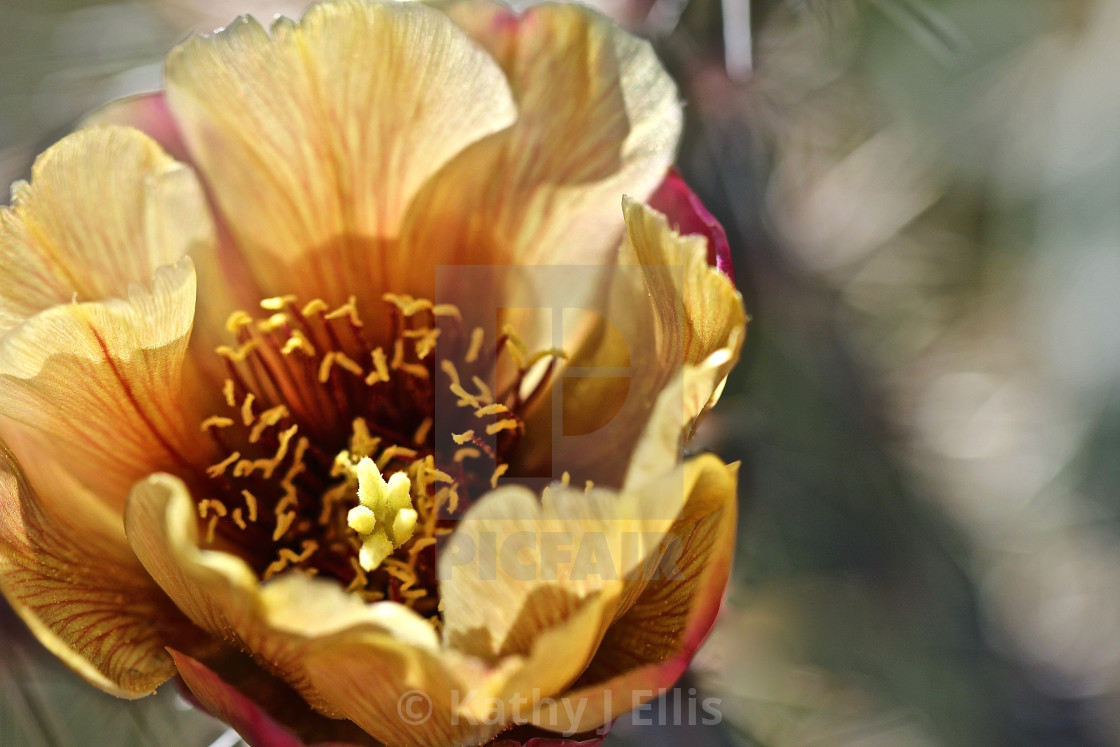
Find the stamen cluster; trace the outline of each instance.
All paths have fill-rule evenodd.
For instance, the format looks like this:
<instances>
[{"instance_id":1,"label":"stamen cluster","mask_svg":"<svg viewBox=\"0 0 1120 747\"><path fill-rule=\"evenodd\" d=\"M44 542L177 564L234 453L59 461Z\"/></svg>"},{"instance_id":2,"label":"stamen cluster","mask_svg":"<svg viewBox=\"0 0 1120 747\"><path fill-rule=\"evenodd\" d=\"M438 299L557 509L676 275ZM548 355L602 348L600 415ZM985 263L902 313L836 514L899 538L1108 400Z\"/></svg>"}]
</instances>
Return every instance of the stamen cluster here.
<instances>
[{"instance_id":1,"label":"stamen cluster","mask_svg":"<svg viewBox=\"0 0 1120 747\"><path fill-rule=\"evenodd\" d=\"M435 618L439 612L434 559L442 538L453 530L453 519L486 489L495 487L509 469L509 458L526 429L521 413L545 389L559 351L531 352L508 327L489 346L481 326L465 333L458 307L403 295L384 294L391 335L389 345L370 343L353 297L336 309L318 298L300 306L292 295L265 299L260 306L272 314L260 320L241 310L231 315L226 325L237 344L218 347L227 374L221 390L227 412L207 417L201 424L224 456L205 471L210 490L197 504L207 543L238 552L266 579L288 569L331 575L368 600L393 599ZM502 360L518 373L497 396L489 383ZM527 372L547 359L544 374L529 393L523 392Z\"/></svg>"}]
</instances>

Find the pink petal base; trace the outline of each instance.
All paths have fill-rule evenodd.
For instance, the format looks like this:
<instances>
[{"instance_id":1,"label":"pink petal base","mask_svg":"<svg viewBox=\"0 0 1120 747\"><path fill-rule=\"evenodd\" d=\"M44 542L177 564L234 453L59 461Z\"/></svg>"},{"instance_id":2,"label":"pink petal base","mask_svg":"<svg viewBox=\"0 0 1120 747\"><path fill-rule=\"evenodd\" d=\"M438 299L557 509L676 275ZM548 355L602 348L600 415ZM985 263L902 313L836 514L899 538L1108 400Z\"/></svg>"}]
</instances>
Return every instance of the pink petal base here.
<instances>
[{"instance_id":1,"label":"pink petal base","mask_svg":"<svg viewBox=\"0 0 1120 747\"><path fill-rule=\"evenodd\" d=\"M725 230L686 183L676 168L672 168L662 183L650 198L649 205L667 216L671 225L681 234L692 235L704 235L708 240L708 260L710 265L714 266L734 281L733 268L730 249Z\"/></svg>"},{"instance_id":2,"label":"pink petal base","mask_svg":"<svg viewBox=\"0 0 1120 747\"><path fill-rule=\"evenodd\" d=\"M372 740L362 743L330 741L308 744L293 732L280 724L258 704L223 679L209 667L196 659L172 649L168 649L177 666L184 689L184 695L202 710L230 725L247 743L256 747L366 747L373 744ZM555 736L535 736L542 733L538 730L521 728L495 740L487 747L599 747L606 735L599 735L579 741Z\"/></svg>"}]
</instances>

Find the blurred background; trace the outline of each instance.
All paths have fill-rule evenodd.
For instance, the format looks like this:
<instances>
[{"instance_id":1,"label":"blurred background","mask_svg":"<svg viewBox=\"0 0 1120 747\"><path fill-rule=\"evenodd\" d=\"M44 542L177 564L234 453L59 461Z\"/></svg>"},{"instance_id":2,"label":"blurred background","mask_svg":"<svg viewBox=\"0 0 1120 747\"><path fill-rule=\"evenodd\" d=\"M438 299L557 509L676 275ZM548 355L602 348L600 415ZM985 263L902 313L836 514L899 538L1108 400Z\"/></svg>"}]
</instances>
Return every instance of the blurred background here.
<instances>
[{"instance_id":1,"label":"blurred background","mask_svg":"<svg viewBox=\"0 0 1120 747\"><path fill-rule=\"evenodd\" d=\"M1120 1L1101 0L602 0L597 6L653 42L680 85L689 118L679 168L730 233L738 281L753 319L742 363L694 445L743 462L740 543L722 619L681 686L719 700L719 726L653 727L623 718L607 744L831 746L944 745L1120 745L1120 161ZM159 87L162 55L190 30L215 28L241 12L299 14L299 2L0 0L0 183L26 177L34 155L69 130L82 114L116 96ZM172 687L131 704L99 694L54 663L6 610L0 616L0 745L236 745L237 736L181 703Z\"/></svg>"}]
</instances>

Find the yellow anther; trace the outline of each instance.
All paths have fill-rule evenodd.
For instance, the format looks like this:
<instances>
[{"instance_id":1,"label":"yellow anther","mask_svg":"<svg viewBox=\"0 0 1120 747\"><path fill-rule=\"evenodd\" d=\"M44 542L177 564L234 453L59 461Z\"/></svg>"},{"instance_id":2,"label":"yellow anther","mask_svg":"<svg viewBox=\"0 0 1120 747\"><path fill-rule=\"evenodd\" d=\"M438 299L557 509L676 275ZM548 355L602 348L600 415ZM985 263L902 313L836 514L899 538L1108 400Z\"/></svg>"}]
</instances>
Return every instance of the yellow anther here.
<instances>
[{"instance_id":1,"label":"yellow anther","mask_svg":"<svg viewBox=\"0 0 1120 747\"><path fill-rule=\"evenodd\" d=\"M260 300L260 308L271 311L277 311L282 309L290 303L293 303L297 297L292 294L267 298Z\"/></svg>"},{"instance_id":2,"label":"yellow anther","mask_svg":"<svg viewBox=\"0 0 1120 747\"><path fill-rule=\"evenodd\" d=\"M243 530L247 528L247 525L242 515L242 509L239 507L233 510L232 515L232 519L239 528Z\"/></svg>"},{"instance_id":3,"label":"yellow anther","mask_svg":"<svg viewBox=\"0 0 1120 747\"><path fill-rule=\"evenodd\" d=\"M415 351L418 359L424 360L436 347L437 339L440 334L440 330L436 329L424 329L416 331L422 333L414 336L417 338L415 346Z\"/></svg>"},{"instance_id":4,"label":"yellow anther","mask_svg":"<svg viewBox=\"0 0 1120 747\"><path fill-rule=\"evenodd\" d=\"M396 306L401 312L406 317L412 316L421 311L434 308L432 302L426 299L418 299L406 294L400 294L386 293L382 295L383 300Z\"/></svg>"},{"instance_id":5,"label":"yellow anther","mask_svg":"<svg viewBox=\"0 0 1120 747\"><path fill-rule=\"evenodd\" d=\"M290 414L288 408L284 405L278 405L261 413L249 436L249 443L257 443L263 434L264 430L275 425Z\"/></svg>"},{"instance_id":6,"label":"yellow anther","mask_svg":"<svg viewBox=\"0 0 1120 747\"><path fill-rule=\"evenodd\" d=\"M331 351L325 355L319 367L318 376L320 383L326 383L330 377L331 368L336 365L352 373L357 376L363 376L365 373L361 366L354 361L341 351Z\"/></svg>"},{"instance_id":7,"label":"yellow anther","mask_svg":"<svg viewBox=\"0 0 1120 747\"><path fill-rule=\"evenodd\" d=\"M473 430L469 430L460 434L452 434L452 439L456 442L454 443L461 445L473 441L475 435Z\"/></svg>"},{"instance_id":8,"label":"yellow anther","mask_svg":"<svg viewBox=\"0 0 1120 747\"><path fill-rule=\"evenodd\" d=\"M281 312L271 315L268 319L259 321L257 324L258 330L265 333L268 333L285 326L290 322L287 314Z\"/></svg>"},{"instance_id":9,"label":"yellow anther","mask_svg":"<svg viewBox=\"0 0 1120 747\"><path fill-rule=\"evenodd\" d=\"M561 484L566 487L570 485L570 473L567 471L563 471L561 478Z\"/></svg>"},{"instance_id":10,"label":"yellow anther","mask_svg":"<svg viewBox=\"0 0 1120 747\"><path fill-rule=\"evenodd\" d=\"M452 386L461 386L461 380L457 370L453 362L447 359L441 360L441 369L451 380Z\"/></svg>"},{"instance_id":11,"label":"yellow anther","mask_svg":"<svg viewBox=\"0 0 1120 747\"><path fill-rule=\"evenodd\" d=\"M271 479L276 468L284 459L287 453L290 441L298 429L298 425L293 425L279 434L279 444L275 455L270 459L259 459L253 462L253 468L260 469L265 479Z\"/></svg>"},{"instance_id":12,"label":"yellow anther","mask_svg":"<svg viewBox=\"0 0 1120 747\"><path fill-rule=\"evenodd\" d=\"M401 363L399 366L399 370L420 379L426 379L429 377L429 373L427 369L424 365L416 363Z\"/></svg>"},{"instance_id":13,"label":"yellow anther","mask_svg":"<svg viewBox=\"0 0 1120 747\"><path fill-rule=\"evenodd\" d=\"M432 307L433 315L437 317L454 317L460 320L463 318L458 307L453 304L437 304Z\"/></svg>"},{"instance_id":14,"label":"yellow anther","mask_svg":"<svg viewBox=\"0 0 1120 747\"><path fill-rule=\"evenodd\" d=\"M366 571L371 571L379 567L388 556L412 537L418 518L410 493L411 481L404 472L395 472L387 483L372 458L365 457L357 465L359 505L350 510L347 518L348 524L361 538L362 546L359 556L360 565Z\"/></svg>"},{"instance_id":15,"label":"yellow anther","mask_svg":"<svg viewBox=\"0 0 1120 747\"><path fill-rule=\"evenodd\" d=\"M409 448L396 445L391 445L383 450L377 461L377 465L379 469L383 469L394 459L400 458L408 460L416 457L417 451Z\"/></svg>"},{"instance_id":16,"label":"yellow anther","mask_svg":"<svg viewBox=\"0 0 1120 747\"><path fill-rule=\"evenodd\" d=\"M237 461L241 457L240 452L235 451L225 459L218 463L207 468L207 474L214 479L222 475L230 465Z\"/></svg>"},{"instance_id":17,"label":"yellow anther","mask_svg":"<svg viewBox=\"0 0 1120 747\"><path fill-rule=\"evenodd\" d=\"M242 490L241 493L245 500L248 513L248 521L253 522L257 521L258 511L258 503L256 498L252 493L247 490Z\"/></svg>"},{"instance_id":18,"label":"yellow anther","mask_svg":"<svg viewBox=\"0 0 1120 747\"><path fill-rule=\"evenodd\" d=\"M366 378L366 383L371 385L378 382L388 382L390 379L390 375L386 356L384 351L380 346L372 351L371 356L372 361L375 370Z\"/></svg>"},{"instance_id":19,"label":"yellow anther","mask_svg":"<svg viewBox=\"0 0 1120 747\"><path fill-rule=\"evenodd\" d=\"M494 400L492 392L485 382L479 376L472 376L472 380L479 392L478 398L481 401L492 403Z\"/></svg>"},{"instance_id":20,"label":"yellow anther","mask_svg":"<svg viewBox=\"0 0 1120 747\"><path fill-rule=\"evenodd\" d=\"M258 347L258 343L254 340L246 343L235 349L225 345L220 345L215 349L216 353L233 363L241 363L245 361L249 355Z\"/></svg>"},{"instance_id":21,"label":"yellow anther","mask_svg":"<svg viewBox=\"0 0 1120 747\"><path fill-rule=\"evenodd\" d=\"M228 417L216 416L210 416L202 422L200 427L203 432L211 428L225 428L233 425L235 421Z\"/></svg>"},{"instance_id":22,"label":"yellow anther","mask_svg":"<svg viewBox=\"0 0 1120 747\"><path fill-rule=\"evenodd\" d=\"M326 312L329 308L329 305L322 299L316 298L305 304L301 311L301 315L306 318L317 314Z\"/></svg>"},{"instance_id":23,"label":"yellow anther","mask_svg":"<svg viewBox=\"0 0 1120 747\"><path fill-rule=\"evenodd\" d=\"M518 420L512 419L504 419L487 426L486 430L487 434L492 435L504 430L516 430L519 426Z\"/></svg>"},{"instance_id":24,"label":"yellow anther","mask_svg":"<svg viewBox=\"0 0 1120 747\"><path fill-rule=\"evenodd\" d=\"M201 519L205 518L211 508L217 516L224 517L227 515L228 511L225 505L220 501L216 499L205 499L200 501L198 506Z\"/></svg>"},{"instance_id":25,"label":"yellow anther","mask_svg":"<svg viewBox=\"0 0 1120 747\"><path fill-rule=\"evenodd\" d=\"M222 393L227 404L231 408L236 406L235 385L232 379L226 379L223 385Z\"/></svg>"},{"instance_id":26,"label":"yellow anther","mask_svg":"<svg viewBox=\"0 0 1120 747\"><path fill-rule=\"evenodd\" d=\"M466 363L473 363L478 359L484 338L484 329L481 327L476 327L472 330L470 344L464 359Z\"/></svg>"},{"instance_id":27,"label":"yellow anther","mask_svg":"<svg viewBox=\"0 0 1120 747\"><path fill-rule=\"evenodd\" d=\"M433 421L431 417L426 417L422 422L413 435L413 442L418 445L419 445L424 443L433 424Z\"/></svg>"},{"instance_id":28,"label":"yellow anther","mask_svg":"<svg viewBox=\"0 0 1120 747\"><path fill-rule=\"evenodd\" d=\"M503 463L497 466L491 477L490 483L492 488L496 488L499 479L510 469L508 464Z\"/></svg>"},{"instance_id":29,"label":"yellow anther","mask_svg":"<svg viewBox=\"0 0 1120 747\"><path fill-rule=\"evenodd\" d=\"M357 314L356 296L350 295L348 299L347 303L324 315L324 319L331 320L347 316L352 325L360 327L364 325Z\"/></svg>"},{"instance_id":30,"label":"yellow anther","mask_svg":"<svg viewBox=\"0 0 1120 747\"><path fill-rule=\"evenodd\" d=\"M450 391L460 399L455 403L459 406L468 406L477 408L481 406L478 398L468 392L458 383L452 383L449 387Z\"/></svg>"},{"instance_id":31,"label":"yellow anther","mask_svg":"<svg viewBox=\"0 0 1120 747\"><path fill-rule=\"evenodd\" d=\"M241 409L242 422L246 426L250 425L255 421L255 416L253 413L253 404L256 396L250 392L246 396L242 404Z\"/></svg>"},{"instance_id":32,"label":"yellow anther","mask_svg":"<svg viewBox=\"0 0 1120 747\"><path fill-rule=\"evenodd\" d=\"M502 414L510 412L506 406L501 404L492 404L480 408L474 412L477 417L484 417L489 415Z\"/></svg>"},{"instance_id":33,"label":"yellow anther","mask_svg":"<svg viewBox=\"0 0 1120 747\"><path fill-rule=\"evenodd\" d=\"M227 319L225 326L226 330L232 334L237 334L243 328L253 323L253 317L243 310L233 311Z\"/></svg>"},{"instance_id":34,"label":"yellow anther","mask_svg":"<svg viewBox=\"0 0 1120 747\"><path fill-rule=\"evenodd\" d=\"M355 455L358 459L372 455L379 446L381 439L371 435L368 425L364 418L358 417L352 423L352 434L350 440L350 453L346 455L348 460L352 459L351 454Z\"/></svg>"},{"instance_id":35,"label":"yellow anther","mask_svg":"<svg viewBox=\"0 0 1120 747\"><path fill-rule=\"evenodd\" d=\"M281 350L284 355L288 355L298 349L310 356L314 356L316 351L313 345L304 334L304 333L298 330L294 330L289 338L285 343Z\"/></svg>"},{"instance_id":36,"label":"yellow anther","mask_svg":"<svg viewBox=\"0 0 1120 747\"><path fill-rule=\"evenodd\" d=\"M456 450L453 457L453 461L456 463L461 463L468 458L478 458L482 455L479 449L471 447L463 447Z\"/></svg>"},{"instance_id":37,"label":"yellow anther","mask_svg":"<svg viewBox=\"0 0 1120 747\"><path fill-rule=\"evenodd\" d=\"M272 536L272 540L277 543L287 532L294 522L297 516L295 512L287 511L282 511L278 505L276 515L277 520L275 529Z\"/></svg>"}]
</instances>

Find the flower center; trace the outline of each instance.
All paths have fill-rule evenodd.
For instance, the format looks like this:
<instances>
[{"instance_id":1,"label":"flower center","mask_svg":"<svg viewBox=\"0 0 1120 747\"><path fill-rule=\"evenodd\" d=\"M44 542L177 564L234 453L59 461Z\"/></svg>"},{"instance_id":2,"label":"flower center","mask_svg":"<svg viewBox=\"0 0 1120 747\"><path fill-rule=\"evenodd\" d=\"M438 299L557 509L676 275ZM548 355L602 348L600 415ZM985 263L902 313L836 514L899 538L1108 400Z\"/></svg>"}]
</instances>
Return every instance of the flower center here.
<instances>
[{"instance_id":1,"label":"flower center","mask_svg":"<svg viewBox=\"0 0 1120 747\"><path fill-rule=\"evenodd\" d=\"M490 343L483 328L465 331L458 308L402 295L384 294L391 331L388 345L369 341L354 298L336 309L319 299L300 305L292 295L265 299L260 305L269 315L259 319L239 310L226 323L237 344L217 348L227 373L222 390L227 411L207 417L201 425L226 457L206 468L207 497L197 501L207 543L238 553L265 579L292 568L335 577L369 601L390 598L438 620L437 551L459 515L484 491L497 485L526 430L522 413L547 387L559 350L532 354L509 328ZM496 394L490 384L500 363L517 371L511 384ZM544 376L526 376L543 363Z\"/></svg>"}]
</instances>

